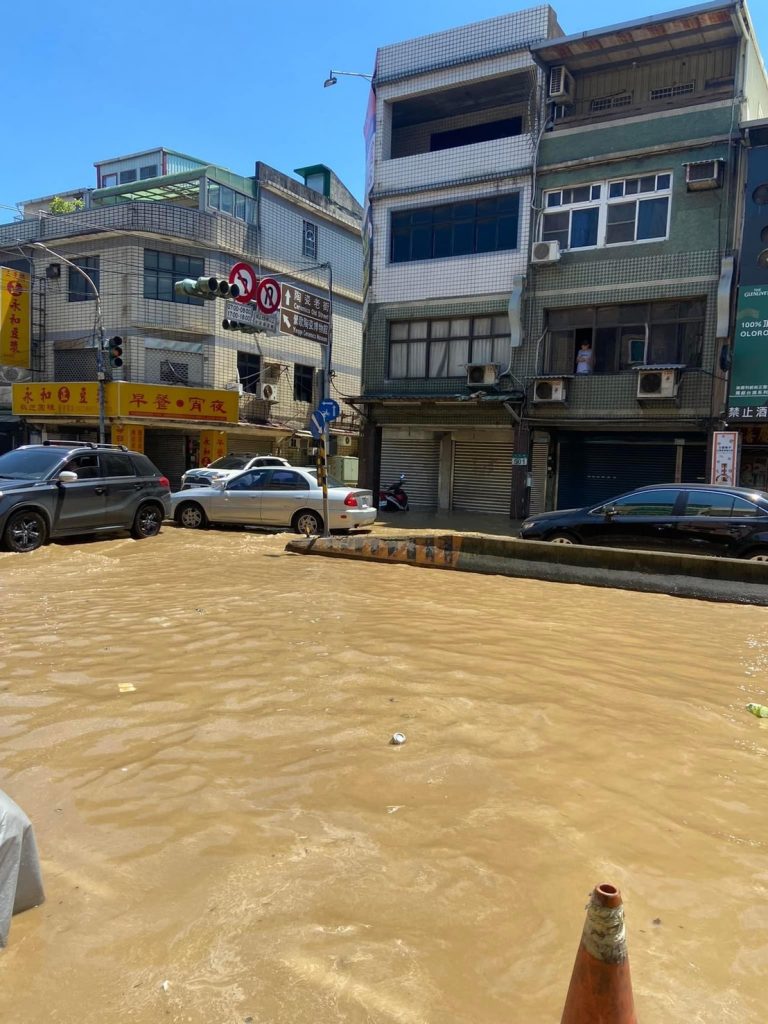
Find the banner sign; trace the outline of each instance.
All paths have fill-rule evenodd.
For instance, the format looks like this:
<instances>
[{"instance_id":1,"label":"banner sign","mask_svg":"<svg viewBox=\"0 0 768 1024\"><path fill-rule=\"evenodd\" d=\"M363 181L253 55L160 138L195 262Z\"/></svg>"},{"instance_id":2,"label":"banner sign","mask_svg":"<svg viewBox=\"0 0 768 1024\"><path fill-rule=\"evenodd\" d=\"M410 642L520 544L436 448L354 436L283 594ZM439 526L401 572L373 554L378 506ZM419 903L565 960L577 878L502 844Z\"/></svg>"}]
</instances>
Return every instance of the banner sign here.
<instances>
[{"instance_id":1,"label":"banner sign","mask_svg":"<svg viewBox=\"0 0 768 1024\"><path fill-rule=\"evenodd\" d=\"M0 365L21 368L30 368L30 301L31 279L29 274L0 266Z\"/></svg>"},{"instance_id":2,"label":"banner sign","mask_svg":"<svg viewBox=\"0 0 768 1024\"><path fill-rule=\"evenodd\" d=\"M728 420L768 419L768 286L749 286L739 288L728 410Z\"/></svg>"},{"instance_id":3,"label":"banner sign","mask_svg":"<svg viewBox=\"0 0 768 1024\"><path fill-rule=\"evenodd\" d=\"M735 431L722 431L713 433L712 459L710 473L710 484L723 484L734 486L738 484L737 472L738 468L738 453L739 433Z\"/></svg>"}]
</instances>

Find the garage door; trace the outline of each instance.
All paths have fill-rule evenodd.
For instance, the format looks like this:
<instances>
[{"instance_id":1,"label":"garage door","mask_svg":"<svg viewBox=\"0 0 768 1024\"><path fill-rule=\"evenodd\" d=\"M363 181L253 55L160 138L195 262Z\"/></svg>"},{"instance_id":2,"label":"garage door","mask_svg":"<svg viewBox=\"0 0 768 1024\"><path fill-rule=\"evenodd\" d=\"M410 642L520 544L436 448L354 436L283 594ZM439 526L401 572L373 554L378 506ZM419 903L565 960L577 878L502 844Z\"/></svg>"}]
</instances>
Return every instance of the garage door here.
<instances>
[{"instance_id":1,"label":"garage door","mask_svg":"<svg viewBox=\"0 0 768 1024\"><path fill-rule=\"evenodd\" d=\"M514 447L512 442L470 442L454 441L452 509L457 511L510 514L511 502L512 458Z\"/></svg>"},{"instance_id":2,"label":"garage door","mask_svg":"<svg viewBox=\"0 0 768 1024\"><path fill-rule=\"evenodd\" d=\"M170 431L158 431L146 430L144 449L147 456L170 481L171 489L175 491L181 487L181 477L186 469L186 436L180 432Z\"/></svg>"},{"instance_id":3,"label":"garage door","mask_svg":"<svg viewBox=\"0 0 768 1024\"><path fill-rule=\"evenodd\" d=\"M438 502L438 489L440 450L439 440L432 438L417 439L400 437L389 433L385 427L382 432L381 466L380 471L380 487L385 488L398 479L403 472L406 477L405 490L408 495L410 508L415 511L436 509Z\"/></svg>"},{"instance_id":4,"label":"garage door","mask_svg":"<svg viewBox=\"0 0 768 1024\"><path fill-rule=\"evenodd\" d=\"M251 455L272 454L272 439L268 437L258 438L242 436L227 435L227 454L247 454Z\"/></svg>"}]
</instances>

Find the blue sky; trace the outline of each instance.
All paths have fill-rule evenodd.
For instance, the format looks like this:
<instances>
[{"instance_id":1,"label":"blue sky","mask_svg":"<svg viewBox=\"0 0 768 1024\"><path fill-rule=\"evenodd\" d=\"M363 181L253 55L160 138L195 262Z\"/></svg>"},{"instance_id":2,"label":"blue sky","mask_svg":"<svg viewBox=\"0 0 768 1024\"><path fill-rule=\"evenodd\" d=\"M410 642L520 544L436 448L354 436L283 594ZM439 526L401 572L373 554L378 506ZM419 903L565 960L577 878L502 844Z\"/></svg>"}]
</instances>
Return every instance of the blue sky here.
<instances>
[{"instance_id":1,"label":"blue sky","mask_svg":"<svg viewBox=\"0 0 768 1024\"><path fill-rule=\"evenodd\" d=\"M6 32L0 71L0 88L6 100L6 126L0 154L0 204L12 205L18 201L95 184L94 161L163 145L249 175L258 159L289 173L295 168L315 163L328 163L360 198L363 181L362 125L369 88L363 79L341 78L333 89L322 88L329 69L371 72L377 46L534 6L502 0L386 0L382 3L342 0L216 4L196 0L170 5L157 0L133 0L129 7L83 0L69 15L55 0L42 0L15 33ZM608 0L562 0L553 4L564 31L570 34L691 5L639 0L628 9ZM752 0L751 14L760 46L768 53L768 1ZM13 213L0 207L0 223L12 219Z\"/></svg>"}]
</instances>

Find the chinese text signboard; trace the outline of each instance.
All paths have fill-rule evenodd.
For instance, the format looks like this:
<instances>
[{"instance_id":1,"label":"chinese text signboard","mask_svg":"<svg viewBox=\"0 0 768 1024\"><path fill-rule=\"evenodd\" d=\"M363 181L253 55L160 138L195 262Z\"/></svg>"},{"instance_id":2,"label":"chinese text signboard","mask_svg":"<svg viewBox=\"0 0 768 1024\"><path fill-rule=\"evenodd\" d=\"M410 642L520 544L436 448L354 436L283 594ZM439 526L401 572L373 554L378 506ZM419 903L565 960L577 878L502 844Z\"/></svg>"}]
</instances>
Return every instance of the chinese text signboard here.
<instances>
[{"instance_id":1,"label":"chinese text signboard","mask_svg":"<svg viewBox=\"0 0 768 1024\"><path fill-rule=\"evenodd\" d=\"M238 422L238 394L231 391L153 385L127 382L113 382L105 384L105 415L123 420L133 417L144 419L169 419L210 422ZM99 415L97 382L40 383L13 384L12 397L14 414L24 416L76 416L95 417Z\"/></svg>"},{"instance_id":2,"label":"chinese text signboard","mask_svg":"<svg viewBox=\"0 0 768 1024\"><path fill-rule=\"evenodd\" d=\"M30 294L31 282L30 275L16 270L0 267L0 365L24 368L30 367Z\"/></svg>"},{"instance_id":3,"label":"chinese text signboard","mask_svg":"<svg viewBox=\"0 0 768 1024\"><path fill-rule=\"evenodd\" d=\"M201 466L207 466L212 462L227 455L227 436L223 431L213 430L201 430L199 438L199 462Z\"/></svg>"},{"instance_id":4,"label":"chinese text signboard","mask_svg":"<svg viewBox=\"0 0 768 1024\"><path fill-rule=\"evenodd\" d=\"M737 473L738 463L738 449L739 435L737 431L722 431L713 433L712 460L710 474L710 482L714 484L723 484L734 486L738 483Z\"/></svg>"},{"instance_id":5,"label":"chinese text signboard","mask_svg":"<svg viewBox=\"0 0 768 1024\"><path fill-rule=\"evenodd\" d=\"M282 291L282 307L280 313L280 329L282 333L327 344L330 331L331 305L329 300L305 289L284 285Z\"/></svg>"},{"instance_id":6,"label":"chinese text signboard","mask_svg":"<svg viewBox=\"0 0 768 1024\"><path fill-rule=\"evenodd\" d=\"M739 287L739 289L728 412L728 420L768 419L768 287L762 286Z\"/></svg>"},{"instance_id":7,"label":"chinese text signboard","mask_svg":"<svg viewBox=\"0 0 768 1024\"><path fill-rule=\"evenodd\" d=\"M119 423L114 423L111 427L111 436L113 444L125 445L130 451L144 452L144 433L145 429L142 425Z\"/></svg>"}]
</instances>

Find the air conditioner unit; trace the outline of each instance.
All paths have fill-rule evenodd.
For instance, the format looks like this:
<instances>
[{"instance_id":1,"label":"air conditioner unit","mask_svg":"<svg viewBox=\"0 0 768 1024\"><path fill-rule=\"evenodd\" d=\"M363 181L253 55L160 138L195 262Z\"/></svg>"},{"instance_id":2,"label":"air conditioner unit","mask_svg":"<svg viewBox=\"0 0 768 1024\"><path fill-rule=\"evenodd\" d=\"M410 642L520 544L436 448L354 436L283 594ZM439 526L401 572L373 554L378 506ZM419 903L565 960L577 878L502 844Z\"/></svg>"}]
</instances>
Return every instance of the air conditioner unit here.
<instances>
[{"instance_id":1,"label":"air conditioner unit","mask_svg":"<svg viewBox=\"0 0 768 1024\"><path fill-rule=\"evenodd\" d=\"M637 400L644 400L671 399L677 396L679 384L678 370L674 369L649 369L638 372L637 393Z\"/></svg>"},{"instance_id":2,"label":"air conditioner unit","mask_svg":"<svg viewBox=\"0 0 768 1024\"><path fill-rule=\"evenodd\" d=\"M686 180L687 191L713 190L722 187L724 164L722 160L710 160L690 163L685 164Z\"/></svg>"},{"instance_id":3,"label":"air conditioner unit","mask_svg":"<svg viewBox=\"0 0 768 1024\"><path fill-rule=\"evenodd\" d=\"M533 394L533 400L534 404L548 403L564 403L566 400L566 382L564 378L550 378L538 380L534 383Z\"/></svg>"},{"instance_id":4,"label":"air conditioner unit","mask_svg":"<svg viewBox=\"0 0 768 1024\"><path fill-rule=\"evenodd\" d=\"M478 364L467 364L467 385L480 386L491 386L497 384L499 377L499 368L498 364Z\"/></svg>"},{"instance_id":5,"label":"air conditioner unit","mask_svg":"<svg viewBox=\"0 0 768 1024\"><path fill-rule=\"evenodd\" d=\"M535 242L532 247L531 262L535 264L550 264L559 261L561 254L559 241L556 240L552 241L543 241Z\"/></svg>"},{"instance_id":6,"label":"air conditioner unit","mask_svg":"<svg viewBox=\"0 0 768 1024\"><path fill-rule=\"evenodd\" d=\"M31 379L31 372L27 369L8 366L0 366L0 384L13 384L27 381Z\"/></svg>"},{"instance_id":7,"label":"air conditioner unit","mask_svg":"<svg viewBox=\"0 0 768 1024\"><path fill-rule=\"evenodd\" d=\"M548 99L563 105L573 103L574 95L574 79L565 66L560 65L550 68L548 90Z\"/></svg>"},{"instance_id":8,"label":"air conditioner unit","mask_svg":"<svg viewBox=\"0 0 768 1024\"><path fill-rule=\"evenodd\" d=\"M338 446L342 448L348 448L352 447L353 441L352 437L349 435L341 435L338 440Z\"/></svg>"},{"instance_id":9,"label":"air conditioner unit","mask_svg":"<svg viewBox=\"0 0 768 1024\"><path fill-rule=\"evenodd\" d=\"M273 403L278 401L278 388L274 383L262 382L257 385L257 398L264 401Z\"/></svg>"}]
</instances>

